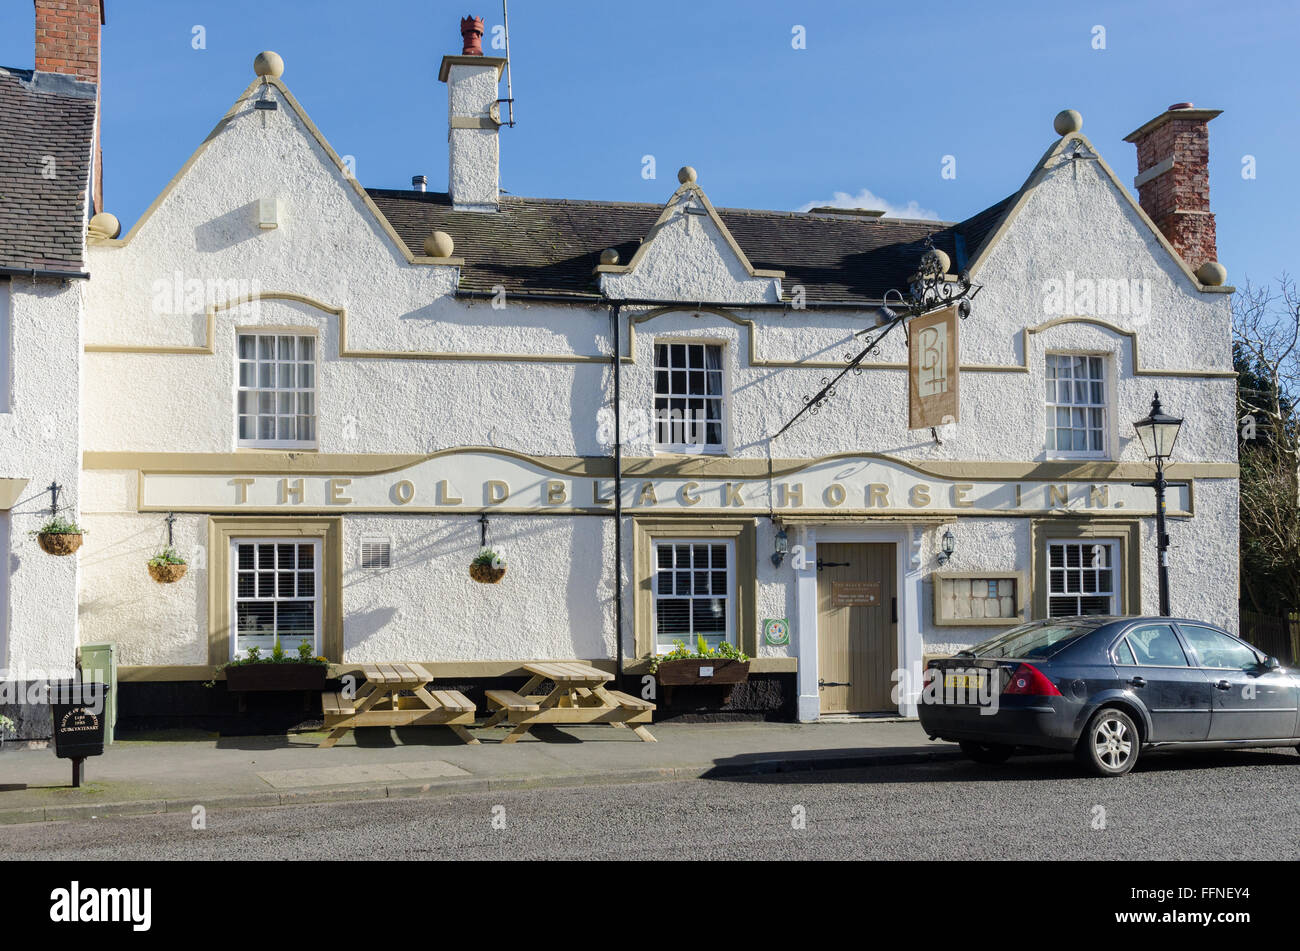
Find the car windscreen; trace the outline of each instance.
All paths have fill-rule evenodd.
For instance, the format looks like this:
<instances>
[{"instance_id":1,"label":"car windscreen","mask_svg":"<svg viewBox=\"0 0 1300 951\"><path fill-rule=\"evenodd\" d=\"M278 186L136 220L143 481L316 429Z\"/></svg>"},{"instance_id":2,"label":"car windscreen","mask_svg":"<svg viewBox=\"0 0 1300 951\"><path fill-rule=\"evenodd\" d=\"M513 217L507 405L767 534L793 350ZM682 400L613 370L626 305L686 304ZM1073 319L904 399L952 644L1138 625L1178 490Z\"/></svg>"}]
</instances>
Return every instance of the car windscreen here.
<instances>
[{"instance_id":1,"label":"car windscreen","mask_svg":"<svg viewBox=\"0 0 1300 951\"><path fill-rule=\"evenodd\" d=\"M1076 623L1036 624L1018 626L969 649L976 657L987 658L1045 659L1054 655L1080 638L1096 630L1096 625L1082 625Z\"/></svg>"}]
</instances>

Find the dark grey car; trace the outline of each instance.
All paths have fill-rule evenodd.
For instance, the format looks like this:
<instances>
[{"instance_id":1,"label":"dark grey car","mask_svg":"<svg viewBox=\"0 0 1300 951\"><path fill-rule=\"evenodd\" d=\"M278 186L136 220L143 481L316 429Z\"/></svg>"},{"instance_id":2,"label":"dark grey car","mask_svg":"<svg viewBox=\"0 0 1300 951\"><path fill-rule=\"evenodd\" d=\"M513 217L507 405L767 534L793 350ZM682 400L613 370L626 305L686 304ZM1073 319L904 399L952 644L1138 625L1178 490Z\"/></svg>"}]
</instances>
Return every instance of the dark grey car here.
<instances>
[{"instance_id":1,"label":"dark grey car","mask_svg":"<svg viewBox=\"0 0 1300 951\"><path fill-rule=\"evenodd\" d=\"M929 737L958 742L967 756L982 762L1003 762L1019 747L1070 750L1098 775L1119 776L1131 770L1143 749L1295 746L1300 752L1300 675L1214 625L1188 618L1085 616L1038 621L1015 627L955 656L929 661L917 713Z\"/></svg>"}]
</instances>

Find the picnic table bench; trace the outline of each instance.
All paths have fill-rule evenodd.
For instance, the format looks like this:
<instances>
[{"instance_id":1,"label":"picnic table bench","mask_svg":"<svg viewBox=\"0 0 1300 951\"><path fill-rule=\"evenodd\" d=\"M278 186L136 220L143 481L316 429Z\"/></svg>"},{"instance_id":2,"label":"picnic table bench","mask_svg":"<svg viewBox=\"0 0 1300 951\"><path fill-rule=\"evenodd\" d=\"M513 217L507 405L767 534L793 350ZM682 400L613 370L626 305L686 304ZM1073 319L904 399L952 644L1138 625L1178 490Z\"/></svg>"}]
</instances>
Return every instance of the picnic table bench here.
<instances>
[{"instance_id":1,"label":"picnic table bench","mask_svg":"<svg viewBox=\"0 0 1300 951\"><path fill-rule=\"evenodd\" d=\"M412 726L445 725L467 744L480 743L466 728L475 721L475 705L460 692L452 690L430 690L425 687L434 679L425 668L417 664L372 664L359 667L366 681L352 699L339 692L326 692L321 700L326 729L331 731L317 748L330 748L350 730L359 726Z\"/></svg>"},{"instance_id":2,"label":"picnic table bench","mask_svg":"<svg viewBox=\"0 0 1300 951\"><path fill-rule=\"evenodd\" d=\"M656 742L644 724L651 723L656 704L605 686L614 676L591 666L569 662L534 662L521 665L532 677L517 691L488 689L485 694L490 707L497 708L483 726L492 728L504 720L515 727L503 742L507 744L516 742L535 725L540 723L565 724L607 723L616 728L631 726L636 735L645 742ZM555 687L547 694L533 694L544 681L551 681Z\"/></svg>"}]
</instances>

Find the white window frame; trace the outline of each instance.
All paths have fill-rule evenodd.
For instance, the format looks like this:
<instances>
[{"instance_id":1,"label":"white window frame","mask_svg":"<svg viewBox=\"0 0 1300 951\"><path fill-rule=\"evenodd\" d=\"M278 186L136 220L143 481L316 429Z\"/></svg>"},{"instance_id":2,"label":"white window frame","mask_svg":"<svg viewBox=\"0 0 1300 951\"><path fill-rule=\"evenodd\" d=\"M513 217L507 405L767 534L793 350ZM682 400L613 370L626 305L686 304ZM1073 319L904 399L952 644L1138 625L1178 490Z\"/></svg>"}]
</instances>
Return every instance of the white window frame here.
<instances>
[{"instance_id":1,"label":"white window frame","mask_svg":"<svg viewBox=\"0 0 1300 951\"><path fill-rule=\"evenodd\" d=\"M1048 617L1064 617L1075 616L1078 612L1067 614L1052 614L1052 602L1054 598L1074 597L1078 608L1078 600L1087 597L1108 597L1111 603L1107 615L1121 615L1121 591L1123 582L1121 558L1122 550L1119 538L1053 538L1046 541L1046 612ZM1052 549L1078 545L1085 549L1104 546L1110 553L1111 590L1107 593L1101 592L1068 591L1054 592L1052 586L1053 573L1101 570L1082 566L1078 568L1053 568L1052 563Z\"/></svg>"},{"instance_id":2,"label":"white window frame","mask_svg":"<svg viewBox=\"0 0 1300 951\"><path fill-rule=\"evenodd\" d=\"M1064 403L1048 401L1044 392L1044 417L1045 423L1044 444L1047 457L1061 459L1104 459L1110 457L1111 421L1110 407L1112 403L1111 380L1112 374L1109 368L1109 355L1094 352L1048 351L1044 357L1044 390L1049 380L1047 367L1053 358L1094 359L1099 361L1101 377L1099 381L1089 378L1087 383L1100 382L1102 398L1100 403ZM1101 410L1101 448L1097 450L1062 450L1048 446L1048 437L1058 429L1055 423L1056 412L1060 409L1073 410Z\"/></svg>"},{"instance_id":3,"label":"white window frame","mask_svg":"<svg viewBox=\"0 0 1300 951\"><path fill-rule=\"evenodd\" d=\"M651 621L655 652L659 654L667 654L673 649L671 642L664 644L660 642L658 618L660 596L658 588L659 566L658 552L660 547L686 544L693 545L722 546L727 552L726 632L723 640L738 647L737 612L738 582L736 559L736 542L735 538L701 537L656 537L651 540L651 571L650 576L651 598ZM676 638L685 641L688 648L693 651L696 647L696 634L692 633ZM665 600L678 600L678 595L664 595ZM689 600L704 600L704 596L691 595Z\"/></svg>"},{"instance_id":4,"label":"white window frame","mask_svg":"<svg viewBox=\"0 0 1300 951\"><path fill-rule=\"evenodd\" d=\"M729 442L728 412L729 374L726 343L718 340L674 337L660 337L653 339L651 357L651 439L656 453L725 455ZM661 394L657 385L658 372L657 355L659 346L671 347L677 345L689 347L717 348L719 357L719 372L721 393L717 397L697 394L677 394L672 392L671 379L671 353L670 349L669 390ZM661 399L689 399L693 398L716 399L719 405L719 443L660 442L657 403ZM687 354L688 369L690 361L688 349ZM703 427L707 428L707 423L701 423Z\"/></svg>"},{"instance_id":5,"label":"white window frame","mask_svg":"<svg viewBox=\"0 0 1300 951\"><path fill-rule=\"evenodd\" d=\"M324 608L323 587L325 579L322 563L323 547L321 538L304 536L283 537L238 536L230 539L229 557L230 639L230 659L247 656L247 649L239 647L238 606L241 600L238 595L239 572L237 555L239 544L274 544L311 545L313 550L314 593L310 600L314 603L313 618L313 656L321 656L322 613ZM301 602L309 599L295 596L291 598L279 596L277 583L276 590L271 598L254 597L242 600L282 602ZM286 647L286 653L296 654L297 643ZM261 656L268 656L270 651L265 649Z\"/></svg>"},{"instance_id":6,"label":"white window frame","mask_svg":"<svg viewBox=\"0 0 1300 951\"><path fill-rule=\"evenodd\" d=\"M236 444L241 448L282 449L316 449L319 442L320 407L319 397L320 385L320 335L303 328L273 328L251 327L236 329L234 369L235 373L235 396L234 417ZM258 340L269 337L275 339L277 355L272 362L272 367L279 367L281 362L278 356L278 337L311 338L313 357L311 361L293 360L295 366L311 362L314 385L310 387L279 388L278 379L270 389L258 385L242 386L240 375L242 361L239 350L240 338L250 336ZM278 399L278 395L286 392L311 394L313 403L312 422L313 438L309 440L283 439L243 438L240 434L241 406L241 394L246 392L260 394L269 392ZM258 413L253 416L255 432L257 431L257 422L264 414ZM277 408L274 418L278 421L281 417ZM260 360L254 360L253 367L260 365ZM254 346L260 353L260 342Z\"/></svg>"}]
</instances>

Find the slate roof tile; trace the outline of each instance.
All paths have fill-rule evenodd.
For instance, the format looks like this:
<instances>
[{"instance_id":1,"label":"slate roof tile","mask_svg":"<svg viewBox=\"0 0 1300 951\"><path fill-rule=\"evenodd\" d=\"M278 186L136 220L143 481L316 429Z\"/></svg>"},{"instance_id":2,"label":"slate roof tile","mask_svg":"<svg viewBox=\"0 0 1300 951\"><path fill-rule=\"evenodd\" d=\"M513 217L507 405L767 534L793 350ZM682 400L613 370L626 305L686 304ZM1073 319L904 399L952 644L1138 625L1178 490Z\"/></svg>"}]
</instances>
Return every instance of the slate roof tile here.
<instances>
[{"instance_id":1,"label":"slate roof tile","mask_svg":"<svg viewBox=\"0 0 1300 951\"><path fill-rule=\"evenodd\" d=\"M614 248L626 264L663 210L658 204L526 198L503 195L498 213L456 211L445 193L382 189L366 190L412 252L422 254L423 241L433 230L443 230L454 238L456 256L465 258L460 287L487 292L499 283L509 292L593 296L600 294L594 270L603 249ZM803 285L809 301L860 302L879 301L890 287L904 291L929 238L957 262L956 235L962 235L969 262L1009 208L1009 198L959 223L812 212L808 213L719 208L719 215L755 268L786 271L782 287L788 297L794 285Z\"/></svg>"},{"instance_id":2,"label":"slate roof tile","mask_svg":"<svg viewBox=\"0 0 1300 951\"><path fill-rule=\"evenodd\" d=\"M0 268L82 271L87 193L95 117L95 85L56 75L25 70L0 68Z\"/></svg>"}]
</instances>

